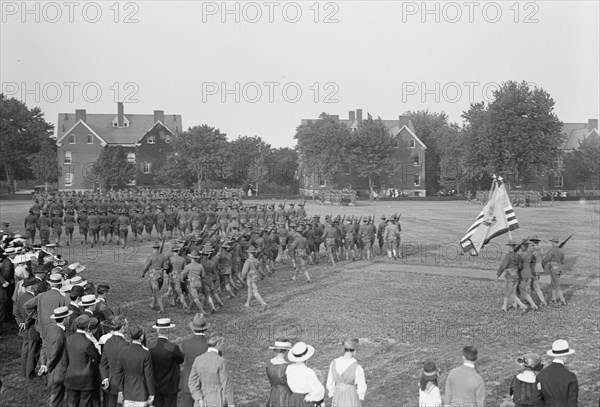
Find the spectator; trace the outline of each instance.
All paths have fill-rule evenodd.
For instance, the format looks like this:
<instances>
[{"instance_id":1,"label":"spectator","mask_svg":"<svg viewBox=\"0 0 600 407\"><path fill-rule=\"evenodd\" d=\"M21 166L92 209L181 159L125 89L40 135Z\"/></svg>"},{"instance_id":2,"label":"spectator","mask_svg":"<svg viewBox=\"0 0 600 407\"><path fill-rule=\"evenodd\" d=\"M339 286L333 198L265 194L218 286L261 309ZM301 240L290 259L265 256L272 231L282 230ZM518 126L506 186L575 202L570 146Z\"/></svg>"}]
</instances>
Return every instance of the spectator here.
<instances>
[{"instance_id":1,"label":"spectator","mask_svg":"<svg viewBox=\"0 0 600 407\"><path fill-rule=\"evenodd\" d=\"M543 405L540 391L537 387L536 380L536 375L543 367L540 356L537 354L530 353L516 360L525 368L523 372L513 377L510 386L510 395L516 407L542 407Z\"/></svg>"},{"instance_id":2,"label":"spectator","mask_svg":"<svg viewBox=\"0 0 600 407\"><path fill-rule=\"evenodd\" d=\"M123 400L124 407L130 407L146 405L152 405L154 400L155 388L151 356L149 351L143 344L145 333L142 326L130 326L129 332L132 342L129 346L122 347L118 354L116 376L116 382L118 387L121 391L119 399Z\"/></svg>"},{"instance_id":3,"label":"spectator","mask_svg":"<svg viewBox=\"0 0 600 407\"><path fill-rule=\"evenodd\" d=\"M184 356L178 345L169 341L168 334L171 329L175 327L169 318L157 319L153 328L157 330L158 338L154 346L150 348L156 391L154 405L156 407L177 407L177 395L179 391L180 373L180 366L184 360Z\"/></svg>"},{"instance_id":4,"label":"spectator","mask_svg":"<svg viewBox=\"0 0 600 407\"><path fill-rule=\"evenodd\" d=\"M445 392L445 405L448 406L460 405L458 406L471 405L478 407L485 407L485 383L481 377L475 369L475 362L477 361L478 353L477 349L471 346L463 347L463 365L455 368L451 370L446 381Z\"/></svg>"},{"instance_id":5,"label":"spectator","mask_svg":"<svg viewBox=\"0 0 600 407\"><path fill-rule=\"evenodd\" d=\"M355 357L359 342L358 339L349 339L342 342L344 350L344 355L336 359L330 364L327 382L328 395L332 398L332 405L336 406L355 407L360 407L364 399L367 387L363 368L358 363Z\"/></svg>"},{"instance_id":6,"label":"spectator","mask_svg":"<svg viewBox=\"0 0 600 407\"><path fill-rule=\"evenodd\" d=\"M576 375L565 367L565 363L570 355L575 354L574 350L569 348L568 342L564 340L557 340L552 344L552 349L547 352L548 355L554 358L552 363L538 374L536 381L537 387L541 392L544 407L578 407L578 381Z\"/></svg>"},{"instance_id":7,"label":"spectator","mask_svg":"<svg viewBox=\"0 0 600 407\"><path fill-rule=\"evenodd\" d=\"M419 407L436 407L441 406L442 403L440 391L438 385L438 380L440 372L433 360L427 360L423 365L423 370L420 381L419 390Z\"/></svg>"}]
</instances>

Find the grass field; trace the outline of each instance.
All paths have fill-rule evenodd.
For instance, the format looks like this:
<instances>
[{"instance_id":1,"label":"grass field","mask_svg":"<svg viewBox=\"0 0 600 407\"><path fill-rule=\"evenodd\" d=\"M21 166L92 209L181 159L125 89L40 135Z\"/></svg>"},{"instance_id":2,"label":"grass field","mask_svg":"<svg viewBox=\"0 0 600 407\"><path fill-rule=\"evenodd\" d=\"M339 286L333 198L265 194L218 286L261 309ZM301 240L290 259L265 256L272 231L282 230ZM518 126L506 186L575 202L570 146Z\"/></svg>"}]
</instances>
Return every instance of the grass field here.
<instances>
[{"instance_id":1,"label":"grass field","mask_svg":"<svg viewBox=\"0 0 600 407\"><path fill-rule=\"evenodd\" d=\"M270 307L262 314L256 304L248 311L243 306L244 297L229 300L223 310L209 317L210 330L226 336L226 354L235 384L236 405L259 406L265 402L269 388L264 369L270 355L267 347L279 336L305 341L317 347L309 365L326 375L330 361L341 354L340 339L347 337L359 337L361 345L357 356L364 367L369 387L364 406L417 405L417 386L421 363L432 357L442 370L440 387L442 391L449 370L461 363L461 348L466 345L476 345L480 353L478 368L486 383L489 406L501 406L508 398L508 387L511 377L518 372L517 357L526 352L546 353L555 339L565 338L577 352L567 363L580 379L580 406L597 405L600 388L599 289L581 285L566 287L567 307L547 307L539 312L505 314L499 311L503 282L491 280L505 247L506 235L496 239L482 257L460 256L458 242L482 207L457 202L412 202L363 204L356 207L325 207L307 203L307 213L370 215L402 213L403 259L396 262L398 269L390 268L388 260L346 262L335 268L319 266L310 269L315 285L290 280L290 266L280 266L274 275L260 282L259 289ZM514 237L537 234L544 240L556 235L561 239L575 232L566 249L570 275L588 281L597 281L600 267L600 231L597 204L564 202L551 207L515 209L521 228ZM151 251L148 242L123 250L111 245L84 249L80 244L62 253L65 258L87 264L83 276L97 283L107 282L112 286L109 302L120 307L131 322L143 323L149 330L158 314L150 309L149 288L140 278L141 263ZM0 398L1 406L36 406L44 404L46 392L38 380L28 384L19 375L20 338L4 336L0 341L0 375L7 390ZM1 220L20 226L28 207L28 202L0 202ZM188 334L187 323L192 319L179 308L168 308L167 315L177 324L172 337L177 340ZM473 270L472 278L428 274L417 264Z\"/></svg>"}]
</instances>

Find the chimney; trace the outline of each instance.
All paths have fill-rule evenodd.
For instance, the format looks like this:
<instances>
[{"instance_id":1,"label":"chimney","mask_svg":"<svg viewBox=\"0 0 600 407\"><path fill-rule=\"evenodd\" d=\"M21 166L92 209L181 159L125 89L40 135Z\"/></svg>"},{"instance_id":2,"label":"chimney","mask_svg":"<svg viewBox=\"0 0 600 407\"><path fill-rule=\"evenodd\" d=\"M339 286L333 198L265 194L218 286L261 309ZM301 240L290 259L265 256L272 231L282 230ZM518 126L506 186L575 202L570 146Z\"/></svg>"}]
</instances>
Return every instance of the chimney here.
<instances>
[{"instance_id":1,"label":"chimney","mask_svg":"<svg viewBox=\"0 0 600 407\"><path fill-rule=\"evenodd\" d=\"M82 120L84 122L86 122L86 110L84 109L76 109L75 114L75 122L77 122L80 120Z\"/></svg>"},{"instance_id":2,"label":"chimney","mask_svg":"<svg viewBox=\"0 0 600 407\"><path fill-rule=\"evenodd\" d=\"M349 120L354 121L355 119L355 112L353 111L349 111Z\"/></svg>"},{"instance_id":3,"label":"chimney","mask_svg":"<svg viewBox=\"0 0 600 407\"><path fill-rule=\"evenodd\" d=\"M164 125L164 111L160 110L155 110L154 113L154 123L156 123L158 121L162 122Z\"/></svg>"},{"instance_id":4,"label":"chimney","mask_svg":"<svg viewBox=\"0 0 600 407\"><path fill-rule=\"evenodd\" d=\"M356 112L356 118L359 124L360 123L362 122L362 109L357 109Z\"/></svg>"},{"instance_id":5,"label":"chimney","mask_svg":"<svg viewBox=\"0 0 600 407\"><path fill-rule=\"evenodd\" d=\"M590 132L595 129L598 129L598 119L588 119L588 124L587 128L588 132Z\"/></svg>"},{"instance_id":6,"label":"chimney","mask_svg":"<svg viewBox=\"0 0 600 407\"><path fill-rule=\"evenodd\" d=\"M118 123L118 127L123 127L124 121L124 111L123 102L118 102L118 119L117 117Z\"/></svg>"}]
</instances>

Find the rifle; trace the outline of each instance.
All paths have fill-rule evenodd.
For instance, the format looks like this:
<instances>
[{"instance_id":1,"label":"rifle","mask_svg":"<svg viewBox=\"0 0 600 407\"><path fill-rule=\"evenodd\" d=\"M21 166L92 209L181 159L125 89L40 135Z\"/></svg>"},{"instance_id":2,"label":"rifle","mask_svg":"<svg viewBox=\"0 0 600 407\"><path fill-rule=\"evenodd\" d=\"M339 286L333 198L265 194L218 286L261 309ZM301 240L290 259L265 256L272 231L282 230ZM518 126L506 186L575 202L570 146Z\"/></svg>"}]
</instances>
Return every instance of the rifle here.
<instances>
[{"instance_id":1,"label":"rifle","mask_svg":"<svg viewBox=\"0 0 600 407\"><path fill-rule=\"evenodd\" d=\"M159 251L159 253L162 253L164 248L165 240L166 236L163 236L163 237Z\"/></svg>"},{"instance_id":2,"label":"rifle","mask_svg":"<svg viewBox=\"0 0 600 407\"><path fill-rule=\"evenodd\" d=\"M557 246L561 248L573 237L574 233L573 233L569 236L563 241Z\"/></svg>"},{"instance_id":3,"label":"rifle","mask_svg":"<svg viewBox=\"0 0 600 407\"><path fill-rule=\"evenodd\" d=\"M523 239L516 247L515 245L514 252L518 252L523 245L529 240L527 239Z\"/></svg>"},{"instance_id":4,"label":"rifle","mask_svg":"<svg viewBox=\"0 0 600 407\"><path fill-rule=\"evenodd\" d=\"M341 224L343 224L346 216L346 214L344 214L341 221Z\"/></svg>"},{"instance_id":5,"label":"rifle","mask_svg":"<svg viewBox=\"0 0 600 407\"><path fill-rule=\"evenodd\" d=\"M164 248L164 246L166 235L164 235L160 246L159 253L163 254L162 253ZM164 279L161 274L161 276L158 279L159 290L161 289L164 283Z\"/></svg>"}]
</instances>

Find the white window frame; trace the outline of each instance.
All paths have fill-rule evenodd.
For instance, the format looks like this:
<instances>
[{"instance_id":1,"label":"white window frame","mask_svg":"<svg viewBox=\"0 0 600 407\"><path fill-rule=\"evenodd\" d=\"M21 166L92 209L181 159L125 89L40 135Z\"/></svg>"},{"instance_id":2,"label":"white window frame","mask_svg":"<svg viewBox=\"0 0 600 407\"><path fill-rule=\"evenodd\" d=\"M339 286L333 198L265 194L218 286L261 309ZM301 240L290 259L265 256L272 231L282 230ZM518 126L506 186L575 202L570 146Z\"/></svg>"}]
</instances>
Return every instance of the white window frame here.
<instances>
[{"instance_id":1,"label":"white window frame","mask_svg":"<svg viewBox=\"0 0 600 407\"><path fill-rule=\"evenodd\" d=\"M150 144L155 144L155 136L149 136L147 141L149 145Z\"/></svg>"},{"instance_id":2,"label":"white window frame","mask_svg":"<svg viewBox=\"0 0 600 407\"><path fill-rule=\"evenodd\" d=\"M94 138L95 137L91 134L88 134L87 137L87 144L94 144L93 140Z\"/></svg>"},{"instance_id":3,"label":"white window frame","mask_svg":"<svg viewBox=\"0 0 600 407\"><path fill-rule=\"evenodd\" d=\"M420 174L414 174L415 179L413 181L414 186L418 186L422 185L420 183L420 178L421 178Z\"/></svg>"},{"instance_id":4,"label":"white window frame","mask_svg":"<svg viewBox=\"0 0 600 407\"><path fill-rule=\"evenodd\" d=\"M409 147L411 148L415 148L416 146L416 141L414 139L410 139L412 140L409 140Z\"/></svg>"},{"instance_id":5,"label":"white window frame","mask_svg":"<svg viewBox=\"0 0 600 407\"><path fill-rule=\"evenodd\" d=\"M412 162L413 160L413 165L416 166L418 166L420 163L420 158L419 154L412 154L411 157ZM416 161L415 159L416 157Z\"/></svg>"},{"instance_id":6,"label":"white window frame","mask_svg":"<svg viewBox=\"0 0 600 407\"><path fill-rule=\"evenodd\" d=\"M134 152L129 152L131 153L127 153L127 162L130 163L134 163L134 165L136 161L136 157Z\"/></svg>"},{"instance_id":7,"label":"white window frame","mask_svg":"<svg viewBox=\"0 0 600 407\"><path fill-rule=\"evenodd\" d=\"M68 137L68 143L71 144L76 144L76 135L74 134L70 134Z\"/></svg>"},{"instance_id":8,"label":"white window frame","mask_svg":"<svg viewBox=\"0 0 600 407\"><path fill-rule=\"evenodd\" d=\"M72 186L74 182L74 174L72 173L65 173L65 179L64 177L65 182L65 186Z\"/></svg>"},{"instance_id":9,"label":"white window frame","mask_svg":"<svg viewBox=\"0 0 600 407\"><path fill-rule=\"evenodd\" d=\"M64 164L72 164L72 152L70 151L65 151Z\"/></svg>"},{"instance_id":10,"label":"white window frame","mask_svg":"<svg viewBox=\"0 0 600 407\"><path fill-rule=\"evenodd\" d=\"M557 173L555 174L554 175L554 187L557 188L563 188L564 186L564 179L562 174L558 173Z\"/></svg>"},{"instance_id":11,"label":"white window frame","mask_svg":"<svg viewBox=\"0 0 600 407\"><path fill-rule=\"evenodd\" d=\"M149 162L143 162L142 165L142 173L145 174L150 174L151 172L151 163Z\"/></svg>"}]
</instances>

